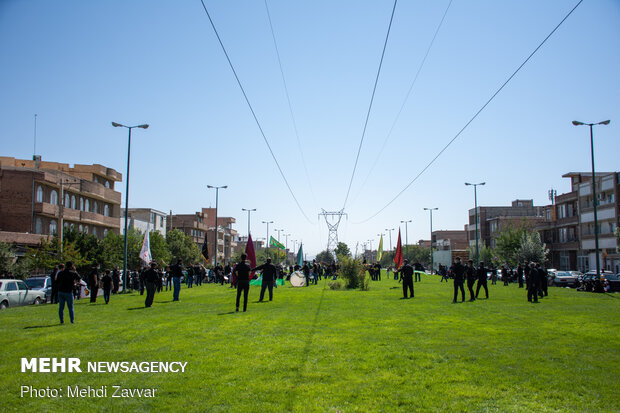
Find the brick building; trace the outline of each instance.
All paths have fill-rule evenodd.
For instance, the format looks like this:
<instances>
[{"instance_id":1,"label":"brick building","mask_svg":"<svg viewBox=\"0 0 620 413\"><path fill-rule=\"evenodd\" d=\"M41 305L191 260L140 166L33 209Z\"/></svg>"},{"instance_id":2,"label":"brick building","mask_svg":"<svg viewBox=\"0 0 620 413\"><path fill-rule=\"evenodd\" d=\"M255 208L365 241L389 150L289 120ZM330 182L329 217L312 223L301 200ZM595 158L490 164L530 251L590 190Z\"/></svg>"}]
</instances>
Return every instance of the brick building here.
<instances>
[{"instance_id":1,"label":"brick building","mask_svg":"<svg viewBox=\"0 0 620 413\"><path fill-rule=\"evenodd\" d=\"M66 230L72 229L102 238L110 231L118 233L120 226L120 208L121 194L113 189L116 182L121 181L122 175L113 169L98 164L90 165L75 164L72 168L69 164L41 161L39 156L32 160L22 160L9 157L0 157L0 231L5 232L51 235L60 232L60 225Z\"/></svg>"},{"instance_id":2,"label":"brick building","mask_svg":"<svg viewBox=\"0 0 620 413\"><path fill-rule=\"evenodd\" d=\"M510 226L517 227L525 224L527 228L533 229L537 224L544 221L544 207L536 206L533 205L533 200L514 200L510 206L478 206L478 223L475 222L475 208L469 209L469 223L466 227L470 246L474 246L476 239L476 225L478 228L479 246L488 246L495 249L495 237L505 228Z\"/></svg>"},{"instance_id":3,"label":"brick building","mask_svg":"<svg viewBox=\"0 0 620 413\"><path fill-rule=\"evenodd\" d=\"M238 245L236 241L237 231L232 228L232 224L236 223L236 219L232 217L218 217L218 232L215 231L215 208L202 208L201 211L190 214L177 214L169 216L171 228L181 230L187 235L201 248L207 233L207 244L210 255L210 260L214 259L215 243L214 241L217 233L217 253L218 263L222 263L228 261L237 251Z\"/></svg>"}]
</instances>

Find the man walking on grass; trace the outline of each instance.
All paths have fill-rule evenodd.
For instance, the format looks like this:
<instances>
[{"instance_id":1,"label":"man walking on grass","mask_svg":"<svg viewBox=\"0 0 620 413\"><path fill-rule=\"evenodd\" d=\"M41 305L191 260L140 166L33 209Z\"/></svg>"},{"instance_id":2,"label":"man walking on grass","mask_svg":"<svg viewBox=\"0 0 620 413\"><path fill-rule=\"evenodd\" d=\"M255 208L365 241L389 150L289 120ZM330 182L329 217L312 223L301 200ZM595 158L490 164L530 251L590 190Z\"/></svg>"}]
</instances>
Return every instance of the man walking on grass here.
<instances>
[{"instance_id":1,"label":"man walking on grass","mask_svg":"<svg viewBox=\"0 0 620 413\"><path fill-rule=\"evenodd\" d=\"M234 269L233 274L236 280L237 286L236 307L236 311L239 311L240 298L242 291L244 294L244 302L243 311L246 312L247 308L247 304L250 285L250 274L251 270L250 266L246 264L247 255L242 253L240 260L237 264Z\"/></svg>"},{"instance_id":2,"label":"man walking on grass","mask_svg":"<svg viewBox=\"0 0 620 413\"><path fill-rule=\"evenodd\" d=\"M146 291L147 293L145 301L145 307L148 308L152 306L152 305L157 287L157 283L160 275L157 270L157 266L156 262L151 262L149 269L144 272L144 278L146 286Z\"/></svg>"},{"instance_id":3,"label":"man walking on grass","mask_svg":"<svg viewBox=\"0 0 620 413\"><path fill-rule=\"evenodd\" d=\"M462 298L461 302L465 302L465 294L463 285L464 281L464 275L466 270L464 266L463 266L461 262L461 258L457 256L455 259L455 262L452 267L452 271L454 278L454 290L453 303L457 303L458 290L460 289Z\"/></svg>"},{"instance_id":4,"label":"man walking on grass","mask_svg":"<svg viewBox=\"0 0 620 413\"><path fill-rule=\"evenodd\" d=\"M484 262L480 262L479 267L477 271L478 280L477 284L475 297L478 298L478 295L481 287L484 287L486 299L490 298L489 297L487 283L487 270L484 265Z\"/></svg>"},{"instance_id":5,"label":"man walking on grass","mask_svg":"<svg viewBox=\"0 0 620 413\"><path fill-rule=\"evenodd\" d=\"M277 272L276 267L271 263L272 259L267 257L266 263L260 266L251 269L251 271L262 271L262 276L261 291L259 301L263 301L265 290L268 289L269 291L269 301L273 301L273 288Z\"/></svg>"},{"instance_id":6,"label":"man walking on grass","mask_svg":"<svg viewBox=\"0 0 620 413\"><path fill-rule=\"evenodd\" d=\"M473 288L477 278L476 274L476 270L473 265L473 260L469 259L471 260L468 260L468 264L466 269L467 287L470 294L470 302L475 300L475 298Z\"/></svg>"},{"instance_id":7,"label":"man walking on grass","mask_svg":"<svg viewBox=\"0 0 620 413\"><path fill-rule=\"evenodd\" d=\"M414 297L413 275L414 271L413 267L409 264L407 259L405 259L402 267L396 271L401 274L403 282L403 291L404 299L407 299L407 292L409 289L410 295L409 299Z\"/></svg>"},{"instance_id":8,"label":"man walking on grass","mask_svg":"<svg viewBox=\"0 0 620 413\"><path fill-rule=\"evenodd\" d=\"M72 261L68 261L66 264L65 269L59 272L57 276L59 309L59 315L60 323L64 325L64 308L66 302L69 312L70 320L73 325L74 321L74 317L73 292L75 283L80 281L82 279L76 271Z\"/></svg>"}]
</instances>

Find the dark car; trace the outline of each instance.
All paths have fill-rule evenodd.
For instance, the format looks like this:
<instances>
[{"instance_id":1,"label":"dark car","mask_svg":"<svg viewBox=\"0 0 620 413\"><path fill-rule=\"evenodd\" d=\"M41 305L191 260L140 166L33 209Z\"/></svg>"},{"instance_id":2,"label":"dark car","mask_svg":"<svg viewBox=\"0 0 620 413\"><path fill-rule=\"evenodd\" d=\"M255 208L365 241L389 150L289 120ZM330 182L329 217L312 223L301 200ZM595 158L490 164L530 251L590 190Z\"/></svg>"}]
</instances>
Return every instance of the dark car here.
<instances>
[{"instance_id":1,"label":"dark car","mask_svg":"<svg viewBox=\"0 0 620 413\"><path fill-rule=\"evenodd\" d=\"M45 295L45 302L51 302L52 287L51 284L51 277L47 276L35 276L29 278L25 280L25 282L31 290L42 291Z\"/></svg>"},{"instance_id":2,"label":"dark car","mask_svg":"<svg viewBox=\"0 0 620 413\"><path fill-rule=\"evenodd\" d=\"M610 288L609 291L612 292L620 292L620 273L618 274L605 274L605 279L606 279L608 283Z\"/></svg>"}]
</instances>

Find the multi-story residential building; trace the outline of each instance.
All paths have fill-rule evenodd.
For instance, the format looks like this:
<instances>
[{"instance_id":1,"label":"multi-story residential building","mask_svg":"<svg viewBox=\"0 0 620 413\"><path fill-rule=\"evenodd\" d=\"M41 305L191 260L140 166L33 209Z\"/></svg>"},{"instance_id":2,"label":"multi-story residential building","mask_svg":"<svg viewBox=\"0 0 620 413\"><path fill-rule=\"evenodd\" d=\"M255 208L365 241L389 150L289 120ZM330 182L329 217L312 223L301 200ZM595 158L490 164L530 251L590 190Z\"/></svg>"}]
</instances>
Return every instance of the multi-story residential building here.
<instances>
[{"instance_id":1,"label":"multi-story residential building","mask_svg":"<svg viewBox=\"0 0 620 413\"><path fill-rule=\"evenodd\" d=\"M27 233L41 235L49 235L60 233L60 228L92 234L102 239L109 231L118 233L120 226L120 208L121 194L113 189L116 182L121 181L122 175L113 169L98 164L90 165L75 165L71 167L67 164L42 161L37 155L34 160L22 160L9 157L0 157L0 232Z\"/></svg>"},{"instance_id":2,"label":"multi-story residential building","mask_svg":"<svg viewBox=\"0 0 620 413\"><path fill-rule=\"evenodd\" d=\"M579 220L578 193L576 186L572 185L574 189L570 192L555 196L552 204L544 207L544 221L539 223L536 227L541 236L541 241L544 242L549 250L548 258L550 267L562 270L575 270L579 268L577 264L577 258L580 253L579 232ZM562 177L571 177L573 174L567 174Z\"/></svg>"},{"instance_id":3,"label":"multi-story residential building","mask_svg":"<svg viewBox=\"0 0 620 413\"><path fill-rule=\"evenodd\" d=\"M598 228L600 266L601 270L608 270L616 273L620 272L620 255L617 250L618 242L615 231L620 221L620 203L618 199L620 195L620 173L616 172L596 173L597 216ZM577 265L580 270L591 270L596 269L594 217L594 201L592 183L592 175L587 173L568 173L564 177L570 177L573 187L578 193L580 246L582 250L577 258Z\"/></svg>"},{"instance_id":4,"label":"multi-story residential building","mask_svg":"<svg viewBox=\"0 0 620 413\"><path fill-rule=\"evenodd\" d=\"M439 265L443 265L449 268L457 256L461 257L464 261L468 259L468 249L469 243L467 237L467 231L465 230L443 230L433 231L431 235L433 250L433 258L434 270L437 270Z\"/></svg>"},{"instance_id":5,"label":"multi-story residential building","mask_svg":"<svg viewBox=\"0 0 620 413\"><path fill-rule=\"evenodd\" d=\"M170 224L173 229L179 229L192 238L193 241L201 248L207 234L207 246L210 253L210 259L214 260L214 245L217 245L217 252L218 264L230 260L236 252L237 244L235 240L237 232L231 227L237 220L232 217L218 217L218 228L216 232L215 227L215 208L202 208L202 210L193 214L178 214L170 216L171 222ZM214 241L217 233L217 243Z\"/></svg>"},{"instance_id":6,"label":"multi-story residential building","mask_svg":"<svg viewBox=\"0 0 620 413\"><path fill-rule=\"evenodd\" d=\"M469 210L469 223L466 227L470 247L475 245L476 237L476 227L478 227L479 246L489 246L495 249L495 237L505 228L510 226L517 227L524 225L528 228L533 228L539 223L544 221L543 207L533 205L533 200L516 200L512 202L511 206L478 206L478 222L475 222L476 210L473 208Z\"/></svg>"},{"instance_id":7,"label":"multi-story residential building","mask_svg":"<svg viewBox=\"0 0 620 413\"><path fill-rule=\"evenodd\" d=\"M168 216L164 212L149 208L128 208L128 228L136 229L143 233L145 233L148 226L150 231L157 231L165 237L167 232L167 224ZM125 220L125 209L121 207L120 228L121 234L124 234Z\"/></svg>"}]
</instances>

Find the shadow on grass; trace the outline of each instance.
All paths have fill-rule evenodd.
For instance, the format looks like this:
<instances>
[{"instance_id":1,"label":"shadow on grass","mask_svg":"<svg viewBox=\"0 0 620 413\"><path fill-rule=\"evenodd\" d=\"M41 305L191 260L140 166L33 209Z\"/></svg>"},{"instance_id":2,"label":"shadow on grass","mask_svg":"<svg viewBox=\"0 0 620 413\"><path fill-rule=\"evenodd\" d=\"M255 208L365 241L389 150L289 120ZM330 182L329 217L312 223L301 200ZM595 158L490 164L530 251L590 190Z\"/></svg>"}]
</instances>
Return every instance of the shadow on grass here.
<instances>
[{"instance_id":1,"label":"shadow on grass","mask_svg":"<svg viewBox=\"0 0 620 413\"><path fill-rule=\"evenodd\" d=\"M286 405L285 411L293 411L293 408L298 397L297 393L298 393L297 389L304 380L303 375L305 366L307 363L310 351L313 347L313 337L315 334L320 313L327 285L328 284L324 284L316 311L305 341L306 344L303 349L298 367L292 367L292 372L297 378L293 383Z\"/></svg>"},{"instance_id":2,"label":"shadow on grass","mask_svg":"<svg viewBox=\"0 0 620 413\"><path fill-rule=\"evenodd\" d=\"M226 315L235 314L235 311L231 311L229 312L221 313L217 313L218 316L222 315Z\"/></svg>"},{"instance_id":3,"label":"shadow on grass","mask_svg":"<svg viewBox=\"0 0 620 413\"><path fill-rule=\"evenodd\" d=\"M127 310L131 311L132 310L142 310L148 307L141 306L143 307L138 307L128 308Z\"/></svg>"},{"instance_id":4,"label":"shadow on grass","mask_svg":"<svg viewBox=\"0 0 620 413\"><path fill-rule=\"evenodd\" d=\"M41 328L58 327L63 325L59 323L57 324L46 325L32 326L27 326L23 328L25 329L37 329Z\"/></svg>"}]
</instances>

